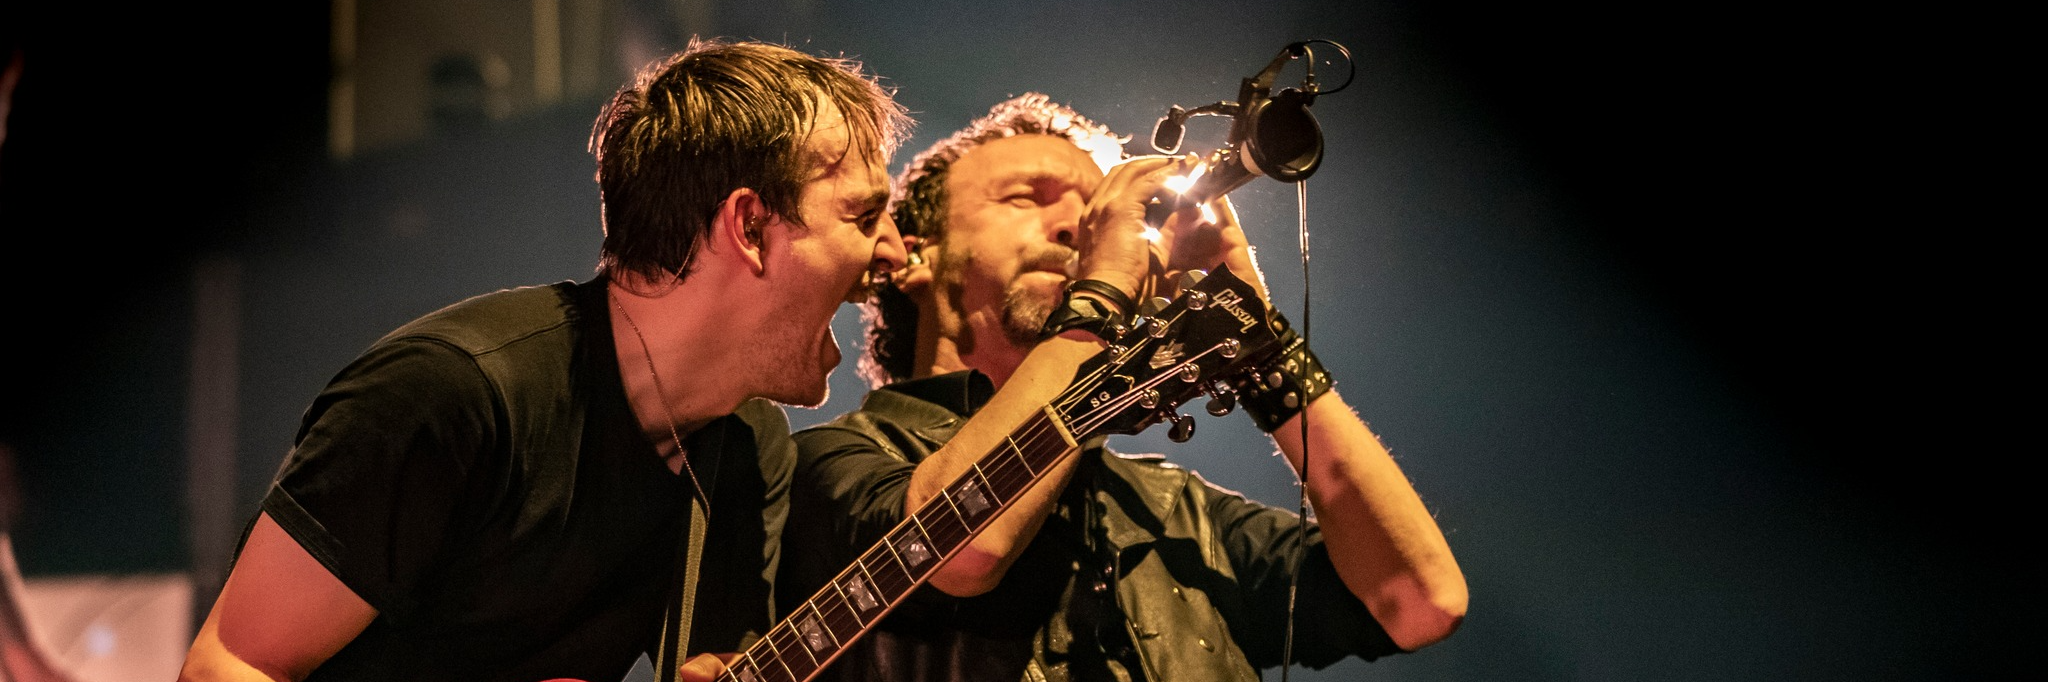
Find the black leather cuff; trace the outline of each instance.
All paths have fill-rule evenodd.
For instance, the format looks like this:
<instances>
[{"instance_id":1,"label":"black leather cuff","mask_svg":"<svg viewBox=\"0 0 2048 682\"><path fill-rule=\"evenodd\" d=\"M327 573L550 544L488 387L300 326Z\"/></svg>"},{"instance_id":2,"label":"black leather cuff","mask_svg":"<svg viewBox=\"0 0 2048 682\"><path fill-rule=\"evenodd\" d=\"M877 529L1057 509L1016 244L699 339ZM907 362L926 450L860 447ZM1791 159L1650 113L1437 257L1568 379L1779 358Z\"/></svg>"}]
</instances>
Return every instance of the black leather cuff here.
<instances>
[{"instance_id":1,"label":"black leather cuff","mask_svg":"<svg viewBox=\"0 0 2048 682\"><path fill-rule=\"evenodd\" d=\"M1133 307L1129 296L1112 285L1095 280L1074 280L1067 284L1061 304L1048 317L1040 331L1040 340L1048 339L1070 330L1079 329L1086 331L1106 341L1113 340L1127 328L1124 321ZM1090 291L1115 303L1104 303L1101 299L1076 295L1076 291ZM1111 309L1121 305L1121 309Z\"/></svg>"},{"instance_id":2,"label":"black leather cuff","mask_svg":"<svg viewBox=\"0 0 2048 682\"><path fill-rule=\"evenodd\" d=\"M1249 377L1237 379L1233 386L1239 396L1240 404L1261 430L1271 434L1317 398L1329 391L1333 384L1329 374L1308 346L1277 311L1272 311L1273 319L1280 330L1281 352Z\"/></svg>"}]
</instances>

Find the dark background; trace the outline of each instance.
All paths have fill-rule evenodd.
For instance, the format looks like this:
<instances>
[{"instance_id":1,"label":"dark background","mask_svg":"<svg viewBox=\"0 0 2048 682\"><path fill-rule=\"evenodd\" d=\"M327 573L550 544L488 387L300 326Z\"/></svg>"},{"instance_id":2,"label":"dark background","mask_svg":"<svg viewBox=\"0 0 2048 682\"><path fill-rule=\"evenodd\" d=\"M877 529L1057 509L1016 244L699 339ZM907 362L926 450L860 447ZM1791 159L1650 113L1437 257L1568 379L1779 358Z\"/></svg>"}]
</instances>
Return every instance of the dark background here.
<instances>
[{"instance_id":1,"label":"dark background","mask_svg":"<svg viewBox=\"0 0 2048 682\"><path fill-rule=\"evenodd\" d=\"M1353 51L1358 82L1317 102L1329 158L1307 187L1315 296L1304 312L1292 187L1262 180L1234 194L1282 310L1313 321L1315 344L1348 398L1387 440L1445 529L1473 588L1471 615L1462 632L1432 650L1375 664L1345 663L1315 679L1953 679L2008 672L2032 590L2016 582L2025 481L1996 433L2017 412L1970 382L2021 374L1997 354L2015 330L1977 315L1995 257L1964 248L1970 220L1943 155L1967 127L1935 114L1960 88L1940 65L1941 21L1778 4L1649 7L1616 3L1121 2L1023 5L891 2L822 7L796 18L733 9L720 31L859 58L896 88L921 124L899 161L1011 94L1041 90L1143 141L1165 106L1227 100L1288 41L1327 37ZM588 275L599 231L585 138L597 101L575 101L468 138L436 140L335 165L324 160L327 8L8 6L0 34L25 65L0 150L0 226L12 295L0 439L15 450L26 505L12 535L27 574L160 572L186 569L183 444L194 264L229 257L244 273L239 477L230 484L251 514L308 398L356 350L402 321L474 292ZM1169 450L1156 433L1124 440L1123 449L1160 450L1225 486L1292 508L1294 486L1259 436L1235 416L1203 423L1194 445ZM790 412L800 427L850 408L862 389L844 365L825 408ZM1221 141L1221 122L1197 119L1188 146L1205 150ZM860 350L850 310L839 325L850 359ZM1317 71L1327 86L1341 81L1341 58Z\"/></svg>"}]
</instances>

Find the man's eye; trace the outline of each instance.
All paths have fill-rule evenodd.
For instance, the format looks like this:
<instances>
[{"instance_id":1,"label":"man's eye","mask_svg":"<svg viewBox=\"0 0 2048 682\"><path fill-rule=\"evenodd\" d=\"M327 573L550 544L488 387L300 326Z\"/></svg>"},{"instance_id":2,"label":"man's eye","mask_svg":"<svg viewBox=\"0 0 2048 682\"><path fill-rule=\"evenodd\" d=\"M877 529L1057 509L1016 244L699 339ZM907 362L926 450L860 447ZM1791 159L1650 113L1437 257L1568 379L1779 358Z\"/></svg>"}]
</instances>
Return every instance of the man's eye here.
<instances>
[{"instance_id":1,"label":"man's eye","mask_svg":"<svg viewBox=\"0 0 2048 682\"><path fill-rule=\"evenodd\" d=\"M1004 202L1017 207L1024 208L1035 207L1038 203L1036 195L1031 193L1019 193L1007 196L1003 200Z\"/></svg>"}]
</instances>

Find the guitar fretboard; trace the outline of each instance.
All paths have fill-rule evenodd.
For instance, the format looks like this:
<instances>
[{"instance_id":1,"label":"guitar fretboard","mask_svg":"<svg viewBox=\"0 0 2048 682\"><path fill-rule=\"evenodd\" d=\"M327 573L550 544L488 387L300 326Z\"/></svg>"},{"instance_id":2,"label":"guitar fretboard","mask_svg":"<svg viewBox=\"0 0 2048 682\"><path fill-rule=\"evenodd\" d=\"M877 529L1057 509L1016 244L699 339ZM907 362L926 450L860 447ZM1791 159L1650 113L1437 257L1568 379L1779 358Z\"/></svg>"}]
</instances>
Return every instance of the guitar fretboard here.
<instances>
[{"instance_id":1,"label":"guitar fretboard","mask_svg":"<svg viewBox=\"0 0 2048 682\"><path fill-rule=\"evenodd\" d=\"M1075 445L1076 439L1050 407L1027 421L931 500L925 503L852 564L732 662L721 682L806 682L933 574L943 559L956 552Z\"/></svg>"}]
</instances>

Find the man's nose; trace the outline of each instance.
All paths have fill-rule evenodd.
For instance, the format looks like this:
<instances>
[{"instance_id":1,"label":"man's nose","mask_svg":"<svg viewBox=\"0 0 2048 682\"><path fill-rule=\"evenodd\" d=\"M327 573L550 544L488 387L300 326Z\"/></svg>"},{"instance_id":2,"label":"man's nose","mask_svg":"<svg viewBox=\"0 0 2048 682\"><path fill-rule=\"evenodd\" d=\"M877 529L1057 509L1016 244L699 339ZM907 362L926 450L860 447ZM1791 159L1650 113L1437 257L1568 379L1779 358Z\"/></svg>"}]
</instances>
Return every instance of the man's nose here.
<instances>
[{"instance_id":1,"label":"man's nose","mask_svg":"<svg viewBox=\"0 0 2048 682\"><path fill-rule=\"evenodd\" d=\"M1057 201L1046 207L1047 216L1045 222L1048 240L1073 247L1077 242L1081 219L1086 209L1086 202L1079 192L1070 191L1061 195Z\"/></svg>"},{"instance_id":2,"label":"man's nose","mask_svg":"<svg viewBox=\"0 0 2048 682\"><path fill-rule=\"evenodd\" d=\"M907 250L900 233L891 217L885 214L878 222L877 235L878 239L875 246L870 266L871 271L882 273L893 273L906 267L907 259Z\"/></svg>"}]
</instances>

